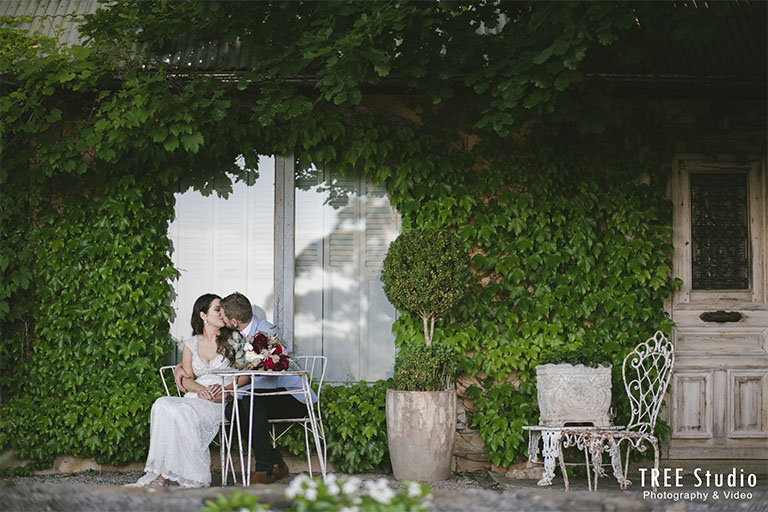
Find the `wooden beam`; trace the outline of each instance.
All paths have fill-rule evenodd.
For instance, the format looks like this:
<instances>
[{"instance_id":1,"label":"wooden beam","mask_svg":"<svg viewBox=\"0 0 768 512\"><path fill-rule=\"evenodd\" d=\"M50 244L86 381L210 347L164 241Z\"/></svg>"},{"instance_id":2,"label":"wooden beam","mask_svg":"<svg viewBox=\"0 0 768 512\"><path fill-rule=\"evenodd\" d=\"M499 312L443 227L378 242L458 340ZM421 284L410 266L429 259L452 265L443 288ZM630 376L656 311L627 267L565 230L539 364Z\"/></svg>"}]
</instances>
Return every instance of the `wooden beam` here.
<instances>
[{"instance_id":1,"label":"wooden beam","mask_svg":"<svg viewBox=\"0 0 768 512\"><path fill-rule=\"evenodd\" d=\"M275 216L274 271L275 309L274 314L275 322L289 351L293 352L294 312L294 284L295 248L295 167L293 154L275 156Z\"/></svg>"}]
</instances>

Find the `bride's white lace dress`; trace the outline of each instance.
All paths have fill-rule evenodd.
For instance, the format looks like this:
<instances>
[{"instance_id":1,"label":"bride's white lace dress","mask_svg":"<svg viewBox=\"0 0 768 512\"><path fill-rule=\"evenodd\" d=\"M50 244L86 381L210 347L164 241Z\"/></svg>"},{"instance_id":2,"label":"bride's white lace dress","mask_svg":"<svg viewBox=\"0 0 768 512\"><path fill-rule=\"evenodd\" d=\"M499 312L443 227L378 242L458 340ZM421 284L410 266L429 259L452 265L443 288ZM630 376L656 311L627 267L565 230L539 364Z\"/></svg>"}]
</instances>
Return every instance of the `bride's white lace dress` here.
<instances>
[{"instance_id":1,"label":"bride's white lace dress","mask_svg":"<svg viewBox=\"0 0 768 512\"><path fill-rule=\"evenodd\" d=\"M211 482L210 459L209 445L219 431L221 424L221 403L196 398L198 393L188 392L182 397L162 397L155 401L151 409L150 446L146 464L144 469L145 473L133 486L147 486L160 475L185 487L209 486ZM220 377L212 374L211 371L232 368L230 361L218 354L208 363L201 359L197 349L199 339L195 336L184 342L192 353L192 366L196 382L206 386L223 382Z\"/></svg>"}]
</instances>

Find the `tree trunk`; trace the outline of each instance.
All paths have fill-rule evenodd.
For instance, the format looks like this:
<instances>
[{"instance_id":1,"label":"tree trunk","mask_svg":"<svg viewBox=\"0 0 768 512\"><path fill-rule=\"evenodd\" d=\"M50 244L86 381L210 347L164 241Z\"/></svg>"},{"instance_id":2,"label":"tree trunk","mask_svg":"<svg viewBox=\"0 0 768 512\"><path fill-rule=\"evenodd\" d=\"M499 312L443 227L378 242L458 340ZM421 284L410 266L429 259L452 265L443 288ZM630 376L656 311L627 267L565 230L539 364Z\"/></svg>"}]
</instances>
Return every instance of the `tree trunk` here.
<instances>
[{"instance_id":1,"label":"tree trunk","mask_svg":"<svg viewBox=\"0 0 768 512\"><path fill-rule=\"evenodd\" d=\"M436 320L434 315L433 315L430 320L430 344L433 339L434 335L434 330L435 322Z\"/></svg>"}]
</instances>

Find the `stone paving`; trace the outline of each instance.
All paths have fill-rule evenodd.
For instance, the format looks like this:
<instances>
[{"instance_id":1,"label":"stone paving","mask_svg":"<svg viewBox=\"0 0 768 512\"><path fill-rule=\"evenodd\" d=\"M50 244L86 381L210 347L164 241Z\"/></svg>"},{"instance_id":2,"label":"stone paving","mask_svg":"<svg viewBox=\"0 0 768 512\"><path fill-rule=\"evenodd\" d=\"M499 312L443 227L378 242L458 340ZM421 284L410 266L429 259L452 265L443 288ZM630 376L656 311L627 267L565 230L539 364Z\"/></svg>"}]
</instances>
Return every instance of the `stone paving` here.
<instances>
[{"instance_id":1,"label":"stone paving","mask_svg":"<svg viewBox=\"0 0 768 512\"><path fill-rule=\"evenodd\" d=\"M682 487L668 487L652 495L649 484L642 488L638 476L629 491L621 491L613 479L601 479L597 493L587 491L586 477L579 475L570 477L572 491L564 492L562 479L557 477L551 487L538 487L535 480L516 480L486 470L454 475L450 480L431 484L434 494L431 510L443 512L540 511L642 511L657 512L768 511L768 484L765 476L759 476L755 487L695 487L697 482L690 477L684 478ZM87 471L82 473L6 478L0 479L0 510L7 512L23 511L84 512L136 511L145 512L199 512L207 500L213 500L218 493L228 494L243 489L230 486L225 488L185 489L170 487L162 489L128 488L122 486L139 478L140 472ZM286 478L274 485L254 485L244 490L259 496L261 502L270 504L274 511L284 511L290 504L282 495L290 479ZM357 475L365 479L388 478L394 487L400 486L391 476L375 474ZM743 493L735 498L733 492Z\"/></svg>"}]
</instances>

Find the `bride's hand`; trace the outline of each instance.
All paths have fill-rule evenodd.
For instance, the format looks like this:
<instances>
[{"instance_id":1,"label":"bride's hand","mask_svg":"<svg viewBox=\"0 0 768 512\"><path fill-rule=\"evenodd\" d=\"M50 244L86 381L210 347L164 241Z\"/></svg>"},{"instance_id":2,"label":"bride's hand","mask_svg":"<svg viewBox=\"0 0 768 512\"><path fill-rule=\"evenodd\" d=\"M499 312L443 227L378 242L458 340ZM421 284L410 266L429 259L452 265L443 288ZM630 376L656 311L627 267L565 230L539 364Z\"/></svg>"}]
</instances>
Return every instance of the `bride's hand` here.
<instances>
[{"instance_id":1,"label":"bride's hand","mask_svg":"<svg viewBox=\"0 0 768 512\"><path fill-rule=\"evenodd\" d=\"M222 386L219 384L213 384L215 385L208 386L207 389L211 394L212 398L212 400L219 401L221 400L222 390Z\"/></svg>"},{"instance_id":2,"label":"bride's hand","mask_svg":"<svg viewBox=\"0 0 768 512\"><path fill-rule=\"evenodd\" d=\"M222 399L222 390L221 385L215 384L217 385L212 385L203 390L198 393L198 397L205 400L211 401L215 401L220 402Z\"/></svg>"}]
</instances>

